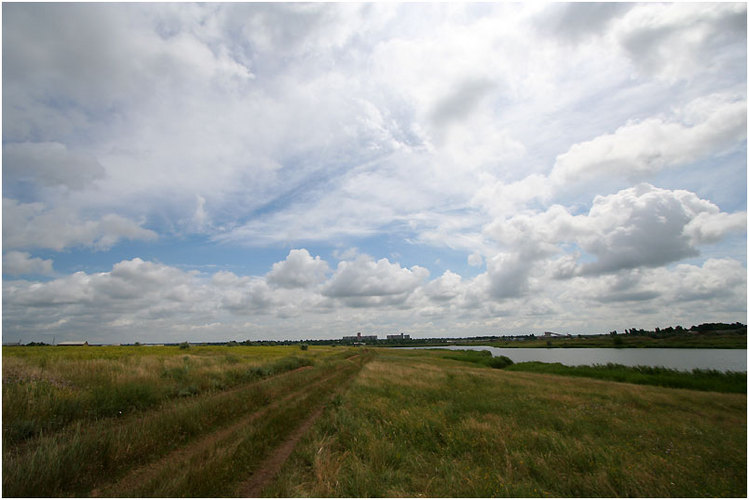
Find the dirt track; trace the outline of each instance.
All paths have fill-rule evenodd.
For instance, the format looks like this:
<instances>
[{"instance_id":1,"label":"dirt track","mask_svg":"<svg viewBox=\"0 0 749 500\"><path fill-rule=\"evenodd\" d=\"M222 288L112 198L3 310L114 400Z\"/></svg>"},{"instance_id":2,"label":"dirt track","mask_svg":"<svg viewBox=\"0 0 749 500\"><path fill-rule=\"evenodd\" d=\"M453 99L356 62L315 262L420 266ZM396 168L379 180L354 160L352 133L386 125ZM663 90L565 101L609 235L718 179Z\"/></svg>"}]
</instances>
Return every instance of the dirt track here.
<instances>
[{"instance_id":1,"label":"dirt track","mask_svg":"<svg viewBox=\"0 0 749 500\"><path fill-rule=\"evenodd\" d=\"M128 496L152 496L148 491L161 487L162 479L174 477L174 470L187 470L203 457L233 457L237 449L243 442L243 432L254 425L263 425L263 419L284 418L284 408L305 407L310 406L298 423L255 464L238 463L236 468L238 473L231 477L248 478L233 487L234 495L244 497L256 497L273 480L300 440L322 413L327 402L338 392L351 381L364 361L358 355L342 361L332 370L315 376L310 372L310 379L288 394L214 431L200 437L126 473L123 477L98 486L89 493L91 497ZM216 496L231 496L231 492L217 493ZM160 490L156 489L152 493L160 497Z\"/></svg>"}]
</instances>

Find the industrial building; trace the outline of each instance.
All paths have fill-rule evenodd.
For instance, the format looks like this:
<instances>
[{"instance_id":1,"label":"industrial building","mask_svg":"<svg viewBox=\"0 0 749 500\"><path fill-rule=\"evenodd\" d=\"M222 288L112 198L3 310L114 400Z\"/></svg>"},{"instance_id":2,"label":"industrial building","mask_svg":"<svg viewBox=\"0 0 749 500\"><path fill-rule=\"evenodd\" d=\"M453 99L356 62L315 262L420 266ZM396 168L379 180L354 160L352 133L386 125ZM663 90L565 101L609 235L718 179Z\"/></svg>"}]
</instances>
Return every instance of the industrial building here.
<instances>
[{"instance_id":1,"label":"industrial building","mask_svg":"<svg viewBox=\"0 0 749 500\"><path fill-rule=\"evenodd\" d=\"M391 335L387 335L387 340L410 340L410 335L406 334L402 333Z\"/></svg>"},{"instance_id":2,"label":"industrial building","mask_svg":"<svg viewBox=\"0 0 749 500\"><path fill-rule=\"evenodd\" d=\"M353 336L345 336L341 339L345 342L363 343L366 342L376 342L378 339L376 335L362 335L361 332L357 332L357 335Z\"/></svg>"}]
</instances>

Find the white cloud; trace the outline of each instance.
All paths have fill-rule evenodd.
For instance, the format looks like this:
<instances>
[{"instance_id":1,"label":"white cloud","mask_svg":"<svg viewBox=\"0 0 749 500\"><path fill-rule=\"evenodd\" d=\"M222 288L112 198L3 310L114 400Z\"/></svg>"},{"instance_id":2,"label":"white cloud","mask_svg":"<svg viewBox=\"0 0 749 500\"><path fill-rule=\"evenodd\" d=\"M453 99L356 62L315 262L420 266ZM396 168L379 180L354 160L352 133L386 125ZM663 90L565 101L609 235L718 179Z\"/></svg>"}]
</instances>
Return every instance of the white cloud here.
<instances>
[{"instance_id":1,"label":"white cloud","mask_svg":"<svg viewBox=\"0 0 749 500\"><path fill-rule=\"evenodd\" d=\"M10 251L3 254L3 274L15 275L32 274L39 274L48 275L53 273L53 261L50 259L32 258L28 252Z\"/></svg>"},{"instance_id":2,"label":"white cloud","mask_svg":"<svg viewBox=\"0 0 749 500\"><path fill-rule=\"evenodd\" d=\"M629 123L619 128L612 134L603 135L589 141L573 145L567 152L558 156L550 177L551 181L558 185L603 177L618 176L631 181L644 179L666 168L690 163L712 155L719 155L729 149L738 147L746 139L747 115L746 101L723 95L711 95L691 102L679 112L680 118L666 119L659 117Z\"/></svg>"},{"instance_id":3,"label":"white cloud","mask_svg":"<svg viewBox=\"0 0 749 500\"><path fill-rule=\"evenodd\" d=\"M321 260L319 256L313 258L306 249L291 249L285 261L274 263L272 269L267 275L267 281L272 284L287 288L306 288L320 283L324 280L329 268L327 262Z\"/></svg>"},{"instance_id":4,"label":"white cloud","mask_svg":"<svg viewBox=\"0 0 749 500\"><path fill-rule=\"evenodd\" d=\"M105 214L97 220L81 220L74 212L61 208L48 208L42 203L21 203L15 200L3 198L3 249L24 248L47 248L60 251L66 248L81 246L89 246L101 250L110 248L121 239L140 240L152 240L157 238L156 232L143 228L129 219L116 214Z\"/></svg>"},{"instance_id":5,"label":"white cloud","mask_svg":"<svg viewBox=\"0 0 749 500\"><path fill-rule=\"evenodd\" d=\"M685 226L684 231L694 245L701 244L718 242L728 234L732 232L746 232L747 226L747 216L746 212L739 212L730 214L713 209L709 211L701 212Z\"/></svg>"},{"instance_id":6,"label":"white cloud","mask_svg":"<svg viewBox=\"0 0 749 500\"><path fill-rule=\"evenodd\" d=\"M509 217L498 218L486 227L485 234L505 250L488 260L488 272L492 285L492 293L499 298L520 294L528 290L528 279L542 262L557 254L566 253L554 261L549 261L554 277L561 278L581 274L589 275L643 267L656 267L699 255L699 244L718 242L730 232L745 230L746 212L730 214L723 212L714 204L688 191L660 189L646 183L606 196L596 196L588 213L574 216L564 207L555 205L541 213L522 213ZM592 262L583 260L580 250L597 259ZM566 244L579 249L576 254L565 249Z\"/></svg>"},{"instance_id":7,"label":"white cloud","mask_svg":"<svg viewBox=\"0 0 749 500\"><path fill-rule=\"evenodd\" d=\"M460 295L463 287L462 279L460 275L446 270L443 275L423 286L423 293L432 301L440 303L450 301L454 299Z\"/></svg>"},{"instance_id":8,"label":"white cloud","mask_svg":"<svg viewBox=\"0 0 749 500\"><path fill-rule=\"evenodd\" d=\"M646 184L618 192L614 195L596 198L588 215L575 217L575 225L578 232L578 242L583 249L597 257L597 262L582 265L582 273L598 273L638 267L657 267L688 257L698 256L699 251L693 244L709 239L699 232L706 219L697 218L702 214L710 214L710 219L730 220L721 228L714 228L709 236L712 241L717 241L727 230L736 228L735 217L727 214L720 215L717 207L708 201L700 199L693 193L681 190L674 191L659 189Z\"/></svg>"},{"instance_id":9,"label":"white cloud","mask_svg":"<svg viewBox=\"0 0 749 500\"><path fill-rule=\"evenodd\" d=\"M84 153L71 151L63 144L55 142L31 143L12 143L3 145L3 172L5 182L12 180L31 180L45 186L64 185L74 189L81 189L95 180L104 177L105 171L101 164L94 158Z\"/></svg>"},{"instance_id":10,"label":"white cloud","mask_svg":"<svg viewBox=\"0 0 749 500\"><path fill-rule=\"evenodd\" d=\"M229 272L219 272L212 277L212 285L219 287L217 291L221 306L233 313L243 315L259 313L271 313L273 307L278 306L273 291L265 279L254 277L239 277Z\"/></svg>"},{"instance_id":11,"label":"white cloud","mask_svg":"<svg viewBox=\"0 0 749 500\"><path fill-rule=\"evenodd\" d=\"M746 4L651 4L632 9L613 28L614 36L641 72L647 75L654 75L672 81L684 78L692 78L705 71L725 71L731 54L742 46L746 57Z\"/></svg>"},{"instance_id":12,"label":"white cloud","mask_svg":"<svg viewBox=\"0 0 749 500\"><path fill-rule=\"evenodd\" d=\"M476 252L474 252L467 258L467 262L470 266L475 267L480 267L482 266L484 262L482 257L480 253Z\"/></svg>"},{"instance_id":13,"label":"white cloud","mask_svg":"<svg viewBox=\"0 0 749 500\"><path fill-rule=\"evenodd\" d=\"M366 255L360 255L355 261L340 261L333 275L323 288L322 293L327 296L335 298L398 296L410 293L428 277L429 271L422 267L402 268L398 263L391 263L386 259L381 259L377 261Z\"/></svg>"},{"instance_id":14,"label":"white cloud","mask_svg":"<svg viewBox=\"0 0 749 500\"><path fill-rule=\"evenodd\" d=\"M406 269L383 260L377 262L365 256L339 267L339 274L326 282L327 294L338 293L336 297L327 297L315 289L270 287L265 277L239 276L224 270L208 276L138 259L119 262L108 272L87 274L80 272L47 282L7 281L3 283L4 329L35 338L37 332L55 332L61 336L72 334L92 339L98 335L131 334L137 330L140 340L183 340L186 332L196 332L196 325L208 325L197 333L222 341L230 334L239 338L272 338L282 334L308 339L318 323L326 326L317 333L327 338L359 329L419 331L423 335L466 335L487 334L487 328L518 331L547 329L549 324L565 324L570 331L589 332L610 328L649 327L645 321L662 319L664 309L680 323L723 320L741 313L746 302L746 268L734 259L710 259L701 266L683 264L673 267L624 270L605 276L579 276L566 280L549 280L533 294L498 297L489 272L468 281L449 271L429 282L424 269ZM342 288L342 279L355 278L352 287ZM419 324L416 318L429 318L429 326ZM250 314L254 322L250 325L244 320Z\"/></svg>"},{"instance_id":15,"label":"white cloud","mask_svg":"<svg viewBox=\"0 0 749 500\"><path fill-rule=\"evenodd\" d=\"M35 258L34 248L69 252L65 259L55 258L55 270L85 268L81 247L105 251L125 239L164 242L150 250L164 262L182 261L194 244L212 266L240 269L238 246L251 262L259 245L276 255L266 275L192 274L164 264L137 260L120 262L119 252L97 254L112 261L111 273L74 274L44 283L6 281L4 325L37 330L110 328L119 333L128 331L276 336L376 328L457 334L505 328L546 328L549 321L575 328L614 327L606 318L657 318L657 310L687 312L686 298L656 285L709 282L691 309L716 310L720 284L733 283L724 311L741 311L742 282L722 278L745 267L745 248L735 243L745 227L746 63L746 6L741 4L522 5L506 4L59 4L10 4L3 11L4 250L7 269L51 271L51 261ZM413 254L418 244L430 262L457 267L430 281L424 266L401 267L392 256ZM337 269L302 248L309 240L333 251Z\"/></svg>"}]
</instances>

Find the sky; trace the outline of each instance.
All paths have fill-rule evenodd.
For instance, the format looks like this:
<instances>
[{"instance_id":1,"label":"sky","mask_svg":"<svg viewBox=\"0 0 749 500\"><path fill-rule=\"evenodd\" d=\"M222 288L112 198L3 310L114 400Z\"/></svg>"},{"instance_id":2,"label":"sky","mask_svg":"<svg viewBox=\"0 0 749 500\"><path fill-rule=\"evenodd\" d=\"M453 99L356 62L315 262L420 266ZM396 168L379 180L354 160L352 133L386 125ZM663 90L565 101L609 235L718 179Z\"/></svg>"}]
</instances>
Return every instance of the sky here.
<instances>
[{"instance_id":1,"label":"sky","mask_svg":"<svg viewBox=\"0 0 749 500\"><path fill-rule=\"evenodd\" d=\"M541 333L545 331L580 334L747 320L747 7L745 3L669 4L531 4L111 3L2 3L2 334L4 342L87 340L91 343L323 339L355 334L383 335L404 332L416 338Z\"/></svg>"}]
</instances>

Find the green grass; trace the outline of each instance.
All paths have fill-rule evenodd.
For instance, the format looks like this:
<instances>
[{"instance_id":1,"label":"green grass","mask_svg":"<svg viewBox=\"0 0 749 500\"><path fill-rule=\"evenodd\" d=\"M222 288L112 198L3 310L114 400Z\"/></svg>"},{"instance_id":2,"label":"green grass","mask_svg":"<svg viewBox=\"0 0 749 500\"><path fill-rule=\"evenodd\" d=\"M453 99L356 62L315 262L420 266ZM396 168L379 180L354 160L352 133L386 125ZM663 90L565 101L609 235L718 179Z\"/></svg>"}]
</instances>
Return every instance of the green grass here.
<instances>
[{"instance_id":1,"label":"green grass","mask_svg":"<svg viewBox=\"0 0 749 500\"><path fill-rule=\"evenodd\" d=\"M239 487L314 409L325 403L328 408L299 444L277 478L264 491L263 496L428 497L621 497L746 497L746 393L721 393L641 385L577 376L523 371L524 363L491 370L491 355L475 351L358 349L279 347L141 348L27 348L3 350L3 495L9 497L127 496L142 497L222 497L239 495ZM593 367L593 372L668 379L674 374L656 369ZM689 379L710 378L714 373L680 374ZM74 416L57 422L58 415Z\"/></svg>"},{"instance_id":2,"label":"green grass","mask_svg":"<svg viewBox=\"0 0 749 500\"><path fill-rule=\"evenodd\" d=\"M686 333L663 338L655 338L644 335L619 335L615 337L608 335L589 336L566 338L553 338L549 339L542 337L532 340L517 341L513 340L486 342L481 342L480 345L508 348L645 348L716 348L747 349L747 336L745 331L742 332L722 332ZM458 345L475 345L476 343L466 343L458 342Z\"/></svg>"},{"instance_id":3,"label":"green grass","mask_svg":"<svg viewBox=\"0 0 749 500\"><path fill-rule=\"evenodd\" d=\"M287 463L277 481L263 492L264 496L365 497L543 497L618 497L746 497L746 395L710 393L505 370L490 370L471 362L447 359L431 351L380 351L379 357L364 368L352 387L321 419Z\"/></svg>"},{"instance_id":4,"label":"green grass","mask_svg":"<svg viewBox=\"0 0 749 500\"><path fill-rule=\"evenodd\" d=\"M592 378L637 384L708 391L747 394L747 372L723 372L715 370L696 369L691 371L681 371L660 367L638 366L632 367L609 363L605 365L597 365L567 366L560 363L524 362L507 367L507 370Z\"/></svg>"},{"instance_id":5,"label":"green grass","mask_svg":"<svg viewBox=\"0 0 749 500\"><path fill-rule=\"evenodd\" d=\"M493 356L489 351L463 350L452 350L448 351L444 351L440 354L442 358L473 363L493 368L504 368L513 364L513 361L509 358L505 356Z\"/></svg>"},{"instance_id":6,"label":"green grass","mask_svg":"<svg viewBox=\"0 0 749 500\"><path fill-rule=\"evenodd\" d=\"M58 430L75 423L111 417L120 417L151 408L168 401L227 389L279 373L312 364L316 358L337 354L335 350L322 348L303 352L292 347L237 347L233 348L193 346L187 351L174 346L62 347L3 347L3 449L38 435Z\"/></svg>"},{"instance_id":7,"label":"green grass","mask_svg":"<svg viewBox=\"0 0 749 500\"><path fill-rule=\"evenodd\" d=\"M92 382L93 392L85 392L99 397L98 408L106 408L114 399L121 405L126 399L144 407L112 416L96 416L84 415L61 429L51 430L40 415L34 416L44 430L20 440L3 443L3 496L27 497L36 496L87 496L91 490L102 482L120 477L139 466L144 465L207 435L226 427L244 416L265 408L291 394L299 393L300 397L291 400L249 427L260 429L250 438L254 452L261 454L284 436L282 430L270 431L283 423L289 426L313 404L319 401L339 378L357 367L345 359L354 353L349 350L310 349L310 358L293 356L277 357L259 365L243 365L241 361L225 360L226 350L215 352L209 356L231 373L235 373L238 365L243 370L232 386L199 392L188 397L175 396L165 397L153 404L151 395L139 400L140 391L130 392L127 383L113 386L120 392L110 397L99 393L103 386ZM116 496L196 496L205 490L205 481L194 482L198 471L194 471L175 483L176 471L168 489L162 474L158 485L142 485L122 491L115 489L107 492ZM183 374L183 365L177 364L168 375L169 380L192 376ZM247 353L254 360L261 359L267 352L260 351ZM49 398L33 400L42 408L49 407ZM300 350L288 348L276 354L296 354ZM117 364L118 357L106 361ZM306 371L294 370L307 365ZM206 373L214 375L216 370L212 369ZM189 367L189 362L176 358ZM4 383L4 411L6 387ZM155 375L160 380L163 374Z\"/></svg>"}]
</instances>

